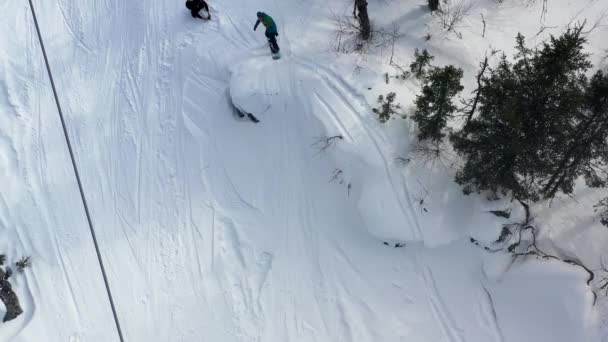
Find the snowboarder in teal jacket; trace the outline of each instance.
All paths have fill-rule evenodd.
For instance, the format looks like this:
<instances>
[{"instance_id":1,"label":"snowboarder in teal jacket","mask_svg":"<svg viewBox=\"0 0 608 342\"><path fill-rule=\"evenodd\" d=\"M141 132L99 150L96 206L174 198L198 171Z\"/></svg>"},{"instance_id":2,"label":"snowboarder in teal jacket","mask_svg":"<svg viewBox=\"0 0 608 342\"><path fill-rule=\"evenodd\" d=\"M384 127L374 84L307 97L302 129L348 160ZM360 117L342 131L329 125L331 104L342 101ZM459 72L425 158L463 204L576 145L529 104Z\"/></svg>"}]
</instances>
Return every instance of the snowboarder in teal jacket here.
<instances>
[{"instance_id":1,"label":"snowboarder in teal jacket","mask_svg":"<svg viewBox=\"0 0 608 342\"><path fill-rule=\"evenodd\" d=\"M266 28L265 35L268 40L272 53L279 53L279 47L276 40L276 36L278 36L278 30L276 25L274 21L270 16L263 12L257 12L257 18L258 18L254 27L254 32L261 22Z\"/></svg>"}]
</instances>

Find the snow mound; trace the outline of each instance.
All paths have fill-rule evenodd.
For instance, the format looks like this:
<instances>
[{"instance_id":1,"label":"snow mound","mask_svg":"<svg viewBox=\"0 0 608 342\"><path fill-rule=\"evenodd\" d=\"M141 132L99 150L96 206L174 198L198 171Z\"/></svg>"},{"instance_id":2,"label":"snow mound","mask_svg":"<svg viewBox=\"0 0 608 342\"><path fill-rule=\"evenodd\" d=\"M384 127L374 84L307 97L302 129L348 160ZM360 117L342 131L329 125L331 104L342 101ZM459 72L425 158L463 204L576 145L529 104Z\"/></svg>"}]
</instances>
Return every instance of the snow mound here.
<instances>
[{"instance_id":1,"label":"snow mound","mask_svg":"<svg viewBox=\"0 0 608 342\"><path fill-rule=\"evenodd\" d=\"M365 104L364 99L331 71L301 58L286 59L279 61L267 61L262 58L251 58L232 69L229 91L233 105L242 112L251 113L262 120L276 120L277 116L288 117L302 122L296 125L304 131L307 126L311 127L310 133L303 140L309 142L311 157L329 157L333 168L327 170L327 181L342 186L348 198L356 201L356 206L368 232L378 238L390 240L418 240L422 237L414 218L413 207L402 183L397 166L394 162L394 153L386 142L386 138L375 121L370 119L371 108ZM323 151L318 150L324 138L340 136L331 143L331 147Z\"/></svg>"},{"instance_id":2,"label":"snow mound","mask_svg":"<svg viewBox=\"0 0 608 342\"><path fill-rule=\"evenodd\" d=\"M266 112L272 104L272 100L271 96L278 93L278 89L266 88L264 84L260 82L260 77L273 72L272 66L271 62L264 63L261 58L257 58L248 62L239 64L233 70L230 82L230 88L229 92L234 106L243 113L251 113L255 115L260 115Z\"/></svg>"}]
</instances>

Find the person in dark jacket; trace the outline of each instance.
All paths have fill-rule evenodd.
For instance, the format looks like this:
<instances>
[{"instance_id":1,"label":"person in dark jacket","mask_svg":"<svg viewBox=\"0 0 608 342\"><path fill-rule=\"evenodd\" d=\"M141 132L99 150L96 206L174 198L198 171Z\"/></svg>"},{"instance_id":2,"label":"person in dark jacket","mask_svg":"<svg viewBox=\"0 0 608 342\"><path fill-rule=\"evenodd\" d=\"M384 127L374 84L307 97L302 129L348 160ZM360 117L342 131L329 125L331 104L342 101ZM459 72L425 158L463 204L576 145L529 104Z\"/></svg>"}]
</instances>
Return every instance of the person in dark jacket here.
<instances>
[{"instance_id":1,"label":"person in dark jacket","mask_svg":"<svg viewBox=\"0 0 608 342\"><path fill-rule=\"evenodd\" d=\"M187 0L186 2L186 6L191 12L192 17L195 18L205 19L207 20L211 19L209 8L207 4L204 0ZM200 14L199 12L204 9L207 13L207 18L203 18Z\"/></svg>"},{"instance_id":2,"label":"person in dark jacket","mask_svg":"<svg viewBox=\"0 0 608 342\"><path fill-rule=\"evenodd\" d=\"M270 16L263 12L257 12L257 20L254 27L254 32L261 22L266 28L265 35L267 38L273 53L278 53L280 49L279 48L276 38L278 35L278 30L275 22Z\"/></svg>"}]
</instances>

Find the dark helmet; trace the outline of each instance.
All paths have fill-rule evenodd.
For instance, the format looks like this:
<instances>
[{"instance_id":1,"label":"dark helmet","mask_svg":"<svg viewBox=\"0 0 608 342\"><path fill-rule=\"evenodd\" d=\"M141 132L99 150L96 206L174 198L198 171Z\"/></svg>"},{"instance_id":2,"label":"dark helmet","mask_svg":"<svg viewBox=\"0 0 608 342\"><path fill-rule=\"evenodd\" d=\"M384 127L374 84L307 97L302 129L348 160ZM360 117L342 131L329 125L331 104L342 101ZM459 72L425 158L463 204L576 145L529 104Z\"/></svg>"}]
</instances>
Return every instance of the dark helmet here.
<instances>
[{"instance_id":1,"label":"dark helmet","mask_svg":"<svg viewBox=\"0 0 608 342\"><path fill-rule=\"evenodd\" d=\"M194 1L190 0L187 0L185 4L188 9L192 10L194 7Z\"/></svg>"},{"instance_id":2,"label":"dark helmet","mask_svg":"<svg viewBox=\"0 0 608 342\"><path fill-rule=\"evenodd\" d=\"M265 13L263 12L257 12L257 16L258 18L266 16L265 15Z\"/></svg>"}]
</instances>

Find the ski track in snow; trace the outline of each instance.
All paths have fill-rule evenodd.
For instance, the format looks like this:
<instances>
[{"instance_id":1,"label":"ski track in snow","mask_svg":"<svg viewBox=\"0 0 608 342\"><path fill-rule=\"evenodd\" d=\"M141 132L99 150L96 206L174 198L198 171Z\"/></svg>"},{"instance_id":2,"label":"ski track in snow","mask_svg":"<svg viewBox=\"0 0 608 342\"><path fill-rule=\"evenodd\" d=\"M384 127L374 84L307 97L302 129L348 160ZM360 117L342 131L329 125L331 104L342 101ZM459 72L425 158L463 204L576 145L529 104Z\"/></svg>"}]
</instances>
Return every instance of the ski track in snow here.
<instances>
[{"instance_id":1,"label":"ski track in snow","mask_svg":"<svg viewBox=\"0 0 608 342\"><path fill-rule=\"evenodd\" d=\"M403 212L408 218L407 222L416 229L412 233L412 240L420 240L424 237L422 231L417 219L409 192L404 178L396 176L388 161L389 155L382 146L390 146L385 138L380 136L379 130L372 132L368 127L373 127L378 125L370 120L365 121L356 113L368 113L372 110L366 105L362 96L357 96L358 109L351 107L351 111L354 115L355 122L362 128L366 130L366 134L373 143L378 152L382 157L387 177L391 181L392 188ZM344 95L348 93L352 94L357 92L346 84L347 83L330 70L319 65L315 65L309 62L305 63L311 72L318 72L322 70L328 86L335 91L337 95L341 97L344 103L350 104L354 101ZM349 134L339 116L325 103L326 107L343 129L345 134ZM401 179L401 184L397 184L395 178ZM333 77L327 81L328 74ZM339 84L343 89L338 88ZM398 190L403 188L403 192ZM316 94L318 99L320 97Z\"/></svg>"},{"instance_id":2,"label":"ski track in snow","mask_svg":"<svg viewBox=\"0 0 608 342\"><path fill-rule=\"evenodd\" d=\"M431 269L427 266L421 266L425 269L422 271L425 284L428 291L428 302L436 321L444 334L445 340L449 342L463 342L465 341L454 320L440 294L437 288Z\"/></svg>"},{"instance_id":3,"label":"ski track in snow","mask_svg":"<svg viewBox=\"0 0 608 342\"><path fill-rule=\"evenodd\" d=\"M498 322L497 314L491 294L487 288L482 285L483 290L479 297L480 297L479 304L478 318L480 322L486 322L486 327L493 332L494 338L496 342L503 342L504 340Z\"/></svg>"},{"instance_id":4,"label":"ski track in snow","mask_svg":"<svg viewBox=\"0 0 608 342\"><path fill-rule=\"evenodd\" d=\"M3 62L0 67L0 181L4 185L0 194L0 253L6 254L6 266L14 267L14 262L23 256L30 255L33 263L32 269L14 273L10 281L20 300L24 313L13 321L1 324L0 340L16 342L41 340L64 341L80 335L83 339L112 341L116 336L95 253L79 199L75 180L71 171L68 155L35 31L28 3L10 0L3 3L0 15L0 28L5 32L20 32L20 34L3 35L0 39L0 58Z\"/></svg>"}]
</instances>

